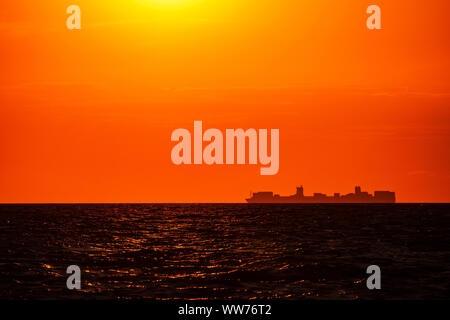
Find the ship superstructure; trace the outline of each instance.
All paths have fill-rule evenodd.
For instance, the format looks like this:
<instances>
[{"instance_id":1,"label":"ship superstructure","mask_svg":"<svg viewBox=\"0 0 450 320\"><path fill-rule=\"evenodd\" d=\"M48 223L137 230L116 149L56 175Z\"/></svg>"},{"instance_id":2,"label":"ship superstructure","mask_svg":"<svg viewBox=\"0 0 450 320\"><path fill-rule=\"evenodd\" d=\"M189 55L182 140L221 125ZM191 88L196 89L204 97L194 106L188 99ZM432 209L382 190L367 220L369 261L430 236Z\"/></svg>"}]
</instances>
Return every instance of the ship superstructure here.
<instances>
[{"instance_id":1,"label":"ship superstructure","mask_svg":"<svg viewBox=\"0 0 450 320\"><path fill-rule=\"evenodd\" d=\"M396 201L395 192L387 191L375 191L373 195L361 190L360 186L355 186L355 191L356 192L342 195L339 193L335 193L331 196L321 193L315 193L311 196L305 196L303 186L299 186L295 194L290 196L281 196L272 192L259 192L253 193L251 198L246 199L248 203L395 203Z\"/></svg>"}]
</instances>

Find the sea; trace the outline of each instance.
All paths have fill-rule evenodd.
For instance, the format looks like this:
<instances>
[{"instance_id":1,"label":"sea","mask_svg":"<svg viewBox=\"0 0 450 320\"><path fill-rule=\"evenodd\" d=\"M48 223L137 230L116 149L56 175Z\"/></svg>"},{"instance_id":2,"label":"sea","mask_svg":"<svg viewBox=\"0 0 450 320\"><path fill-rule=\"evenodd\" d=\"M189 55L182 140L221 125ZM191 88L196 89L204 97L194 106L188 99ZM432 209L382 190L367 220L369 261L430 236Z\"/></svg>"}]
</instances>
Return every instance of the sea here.
<instances>
[{"instance_id":1,"label":"sea","mask_svg":"<svg viewBox=\"0 0 450 320\"><path fill-rule=\"evenodd\" d=\"M14 205L0 205L0 300L108 299L194 300L263 299L300 300L304 299L385 300L410 299L450 299L450 204L40 204ZM68 290L67 285L67 268L73 265L80 267L81 289ZM369 289L367 267L377 265L380 270L380 289Z\"/></svg>"}]
</instances>

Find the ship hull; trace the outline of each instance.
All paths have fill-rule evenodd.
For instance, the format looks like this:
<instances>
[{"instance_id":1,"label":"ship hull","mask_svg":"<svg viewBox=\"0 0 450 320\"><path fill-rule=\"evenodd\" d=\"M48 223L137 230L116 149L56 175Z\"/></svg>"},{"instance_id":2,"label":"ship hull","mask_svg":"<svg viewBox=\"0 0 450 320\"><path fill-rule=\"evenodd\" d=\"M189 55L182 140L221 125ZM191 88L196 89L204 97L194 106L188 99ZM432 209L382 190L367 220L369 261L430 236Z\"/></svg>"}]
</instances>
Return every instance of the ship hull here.
<instances>
[{"instance_id":1,"label":"ship hull","mask_svg":"<svg viewBox=\"0 0 450 320\"><path fill-rule=\"evenodd\" d=\"M394 201L274 201L263 201L248 199L246 199L246 202L252 204L384 204L390 204L397 203Z\"/></svg>"}]
</instances>

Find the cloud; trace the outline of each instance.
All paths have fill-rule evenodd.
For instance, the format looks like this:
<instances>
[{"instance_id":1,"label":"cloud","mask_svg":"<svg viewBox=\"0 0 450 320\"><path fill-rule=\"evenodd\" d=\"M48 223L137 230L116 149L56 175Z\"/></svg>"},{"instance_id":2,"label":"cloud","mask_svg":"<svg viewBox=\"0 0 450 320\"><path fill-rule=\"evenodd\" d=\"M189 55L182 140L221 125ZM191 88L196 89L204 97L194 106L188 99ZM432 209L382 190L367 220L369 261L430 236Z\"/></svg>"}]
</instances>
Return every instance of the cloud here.
<instances>
[{"instance_id":1,"label":"cloud","mask_svg":"<svg viewBox=\"0 0 450 320\"><path fill-rule=\"evenodd\" d=\"M416 171L411 171L407 173L410 176L426 176L428 177L435 176L435 173L431 171L425 170L414 170Z\"/></svg>"}]
</instances>

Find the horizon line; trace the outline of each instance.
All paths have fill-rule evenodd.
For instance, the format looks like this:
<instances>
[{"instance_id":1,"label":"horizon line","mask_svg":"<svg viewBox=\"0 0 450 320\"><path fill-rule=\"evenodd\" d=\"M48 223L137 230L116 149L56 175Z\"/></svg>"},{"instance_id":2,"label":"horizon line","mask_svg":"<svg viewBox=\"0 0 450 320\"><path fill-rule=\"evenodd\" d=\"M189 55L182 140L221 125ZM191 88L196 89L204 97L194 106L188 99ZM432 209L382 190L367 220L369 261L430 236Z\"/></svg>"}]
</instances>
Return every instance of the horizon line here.
<instances>
[{"instance_id":1,"label":"horizon line","mask_svg":"<svg viewBox=\"0 0 450 320\"><path fill-rule=\"evenodd\" d=\"M450 204L450 202L406 202L384 203L363 203L365 202L357 203L312 203L314 202L308 203L258 203L236 202L0 202L0 205L74 205L97 204L234 204L257 205L358 205L362 204L366 205L403 204Z\"/></svg>"}]
</instances>

